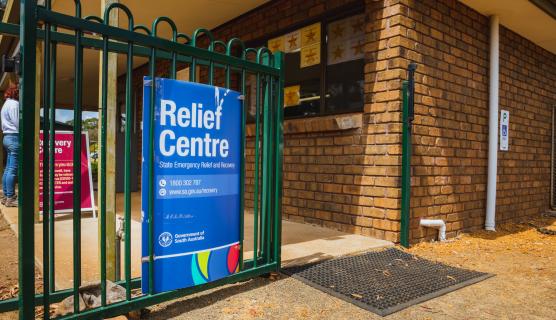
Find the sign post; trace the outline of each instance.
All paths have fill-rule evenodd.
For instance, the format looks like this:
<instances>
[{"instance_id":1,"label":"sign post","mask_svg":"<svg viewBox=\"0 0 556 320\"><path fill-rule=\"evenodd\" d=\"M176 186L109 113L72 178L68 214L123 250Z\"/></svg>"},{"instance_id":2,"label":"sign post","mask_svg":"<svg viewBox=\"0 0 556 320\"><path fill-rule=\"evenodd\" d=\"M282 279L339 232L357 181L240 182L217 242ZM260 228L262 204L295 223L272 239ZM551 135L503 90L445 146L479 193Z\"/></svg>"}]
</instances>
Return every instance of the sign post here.
<instances>
[{"instance_id":1,"label":"sign post","mask_svg":"<svg viewBox=\"0 0 556 320\"><path fill-rule=\"evenodd\" d=\"M73 146L73 133L70 131L56 131L54 139L54 161L55 165L54 170L54 213L71 213L73 208ZM89 147L88 132L82 132L81 141L83 147L81 153L81 211L92 211L95 218L96 215L93 192L92 174L89 153ZM39 149L39 212L43 214L43 168L44 164L42 155L44 150L43 143L43 131L40 132Z\"/></svg>"},{"instance_id":2,"label":"sign post","mask_svg":"<svg viewBox=\"0 0 556 320\"><path fill-rule=\"evenodd\" d=\"M240 201L241 127L241 109L240 93L230 90L201 84L175 80L156 78L155 88L154 123L151 123L150 105L152 80L144 78L144 95L142 187L142 291L149 292L149 223L153 223L153 273L154 293L198 285L223 278L238 271L239 249ZM152 146L149 144L150 128L154 128ZM151 204L153 221L149 221L149 204ZM153 176L149 176L149 166L153 166ZM149 183L153 193L153 198L149 198ZM151 146L154 154L151 159Z\"/></svg>"}]
</instances>

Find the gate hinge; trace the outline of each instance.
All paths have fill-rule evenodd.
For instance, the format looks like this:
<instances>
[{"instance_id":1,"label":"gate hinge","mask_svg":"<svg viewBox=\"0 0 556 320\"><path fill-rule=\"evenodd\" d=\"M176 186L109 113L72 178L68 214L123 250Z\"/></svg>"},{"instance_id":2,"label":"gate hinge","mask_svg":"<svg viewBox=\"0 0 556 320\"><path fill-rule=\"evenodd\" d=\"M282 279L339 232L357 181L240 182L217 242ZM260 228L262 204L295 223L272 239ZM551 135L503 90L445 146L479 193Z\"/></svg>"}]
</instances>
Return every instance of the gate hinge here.
<instances>
[{"instance_id":1,"label":"gate hinge","mask_svg":"<svg viewBox=\"0 0 556 320\"><path fill-rule=\"evenodd\" d=\"M15 73L20 76L21 74L21 54L19 53L12 57L7 57L6 55L2 55L0 69L1 72L11 73Z\"/></svg>"}]
</instances>

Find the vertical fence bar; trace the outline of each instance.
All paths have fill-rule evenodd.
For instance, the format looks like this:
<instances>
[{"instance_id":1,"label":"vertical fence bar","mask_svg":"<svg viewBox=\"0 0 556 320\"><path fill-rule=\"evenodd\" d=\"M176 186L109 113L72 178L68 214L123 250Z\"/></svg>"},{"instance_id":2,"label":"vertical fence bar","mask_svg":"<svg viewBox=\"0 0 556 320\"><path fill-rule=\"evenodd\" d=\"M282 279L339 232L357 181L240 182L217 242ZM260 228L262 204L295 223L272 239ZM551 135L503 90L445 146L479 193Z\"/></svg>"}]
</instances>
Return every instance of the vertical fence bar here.
<instances>
[{"instance_id":1,"label":"vertical fence bar","mask_svg":"<svg viewBox=\"0 0 556 320\"><path fill-rule=\"evenodd\" d=\"M261 77L259 72L257 72L256 77L256 94L255 135L255 140L254 151L255 155L254 170L254 217L253 260L253 267L257 268L258 262L258 241L259 233L258 235L259 224L258 220L259 208L259 154L260 140L259 136L260 130L260 101L261 87L260 85Z\"/></svg>"},{"instance_id":2,"label":"vertical fence bar","mask_svg":"<svg viewBox=\"0 0 556 320\"><path fill-rule=\"evenodd\" d=\"M412 124L414 116L414 73L417 67L416 63L410 63L408 67L409 80L402 83L402 122L403 126L402 135L402 186L401 195L402 199L401 204L400 233L400 244L405 247L409 247L409 234L410 212L411 182L411 138Z\"/></svg>"},{"instance_id":3,"label":"vertical fence bar","mask_svg":"<svg viewBox=\"0 0 556 320\"><path fill-rule=\"evenodd\" d=\"M153 245L154 229L153 225L154 217L154 189L153 185L154 175L154 129L156 81L156 50L153 46L151 50L150 65L151 89L150 87L151 93L149 107L150 111L149 116L150 116L149 141L149 152L148 185L148 193L149 197L148 210L148 224L149 228L148 233L149 271L149 294L154 294L154 268Z\"/></svg>"},{"instance_id":4,"label":"vertical fence bar","mask_svg":"<svg viewBox=\"0 0 556 320\"><path fill-rule=\"evenodd\" d=\"M18 245L19 263L18 267L19 277L19 319L33 319L35 305L34 294L35 290L34 285L35 278L34 267L34 215L35 205L34 201L35 193L34 183L36 178L35 176L34 163L36 147L34 134L35 130L35 116L36 108L35 104L36 92L35 88L36 62L37 19L35 14L37 6L37 0L20 0L20 50L22 54L21 63L22 68L21 79L21 90L20 94L21 112L19 139L21 147L18 170L19 183L18 188L19 199L18 210Z\"/></svg>"},{"instance_id":5,"label":"vertical fence bar","mask_svg":"<svg viewBox=\"0 0 556 320\"><path fill-rule=\"evenodd\" d=\"M171 70L170 75L171 79L176 79L177 69L177 53L174 51L172 51L172 57ZM177 40L175 38L173 41L177 42Z\"/></svg>"},{"instance_id":6,"label":"vertical fence bar","mask_svg":"<svg viewBox=\"0 0 556 320\"><path fill-rule=\"evenodd\" d=\"M81 152L82 146L81 142L82 124L82 80L83 58L83 49L81 45L81 30L76 30L75 33L74 87L74 119L73 138L74 142L73 157L73 273L73 278L74 314L79 313L79 287L81 283L81 198Z\"/></svg>"},{"instance_id":7,"label":"vertical fence bar","mask_svg":"<svg viewBox=\"0 0 556 320\"><path fill-rule=\"evenodd\" d=\"M50 101L49 102L49 134L50 136L48 149L50 153L48 165L50 174L49 179L49 205L49 241L48 239L49 247L48 255L50 255L49 274L49 288L51 293L55 292L55 214L54 199L55 189L54 178L55 162L54 151L55 143L56 103L56 70L57 66L56 62L57 56L57 46L56 42L51 42L51 60L45 62L51 64L50 71L50 78L43 81L50 81L49 89L50 91L49 97ZM56 27L52 27L52 31L56 31Z\"/></svg>"},{"instance_id":8,"label":"vertical fence bar","mask_svg":"<svg viewBox=\"0 0 556 320\"><path fill-rule=\"evenodd\" d=\"M274 143L273 135L274 127L274 122L273 120L275 116L274 95L274 82L273 77L269 75L268 80L269 95L268 99L269 103L268 108L269 117L268 126L268 145L267 149L268 153L267 176L268 174L267 191L267 201L266 208L267 212L266 235L267 233L266 242L266 263L270 263L271 259L271 226L273 223L271 219L273 211L272 210L273 199L272 194L272 182L274 178L271 172L273 166L274 156L273 158L274 153L273 149Z\"/></svg>"},{"instance_id":9,"label":"vertical fence bar","mask_svg":"<svg viewBox=\"0 0 556 320\"><path fill-rule=\"evenodd\" d=\"M51 104L49 83L51 66L50 45L50 24L45 22L44 29L44 56L43 65L44 69L43 92L43 147L42 173L42 199L43 253L43 293L44 319L49 319L50 307L50 278L49 280L50 257L49 253L50 241L49 232L50 194L53 190L49 188L50 186L51 172L49 167L50 159L53 155L53 149L50 149L50 114ZM50 0L46 0L46 8L50 10L51 4Z\"/></svg>"},{"instance_id":10,"label":"vertical fence bar","mask_svg":"<svg viewBox=\"0 0 556 320\"><path fill-rule=\"evenodd\" d=\"M408 115L409 117L408 102L408 85L407 81L403 81L402 86L402 121L403 125L402 136L402 187L401 212L400 227L401 231L400 236L400 244L405 247L409 247L409 238L408 240L409 226L407 216L408 216L410 201L409 189L410 179L410 159L408 156L410 145L409 136L410 138L409 129L409 122Z\"/></svg>"},{"instance_id":11,"label":"vertical fence bar","mask_svg":"<svg viewBox=\"0 0 556 320\"><path fill-rule=\"evenodd\" d=\"M246 138L246 129L245 131L246 123L245 107L246 91L246 72L243 67L241 70L241 83L240 87L243 98L241 102L241 137L240 180L240 243L239 270L243 272L244 264L244 233L245 205L245 160Z\"/></svg>"},{"instance_id":12,"label":"vertical fence bar","mask_svg":"<svg viewBox=\"0 0 556 320\"><path fill-rule=\"evenodd\" d=\"M214 63L211 59L209 62L209 85L213 85L214 83Z\"/></svg>"},{"instance_id":13,"label":"vertical fence bar","mask_svg":"<svg viewBox=\"0 0 556 320\"><path fill-rule=\"evenodd\" d=\"M269 133L270 125L269 127L270 105L270 87L269 75L264 75L264 88L263 111L263 136L262 145L263 149L262 156L262 182L261 217L261 255L266 262L268 254L267 250L267 244L268 232L267 228L268 222L268 204L269 196L268 192L269 166ZM267 55L264 60L266 64L270 65L269 60L271 58Z\"/></svg>"},{"instance_id":14,"label":"vertical fence bar","mask_svg":"<svg viewBox=\"0 0 556 320\"><path fill-rule=\"evenodd\" d=\"M192 56L190 66L190 71L189 69L190 74L189 78L191 82L196 82L196 67L197 63L196 62L196 58Z\"/></svg>"},{"instance_id":15,"label":"vertical fence bar","mask_svg":"<svg viewBox=\"0 0 556 320\"><path fill-rule=\"evenodd\" d=\"M282 182L282 165L283 143L283 103L284 71L284 56L282 52L276 52L274 59L274 67L280 70L280 74L278 78L276 97L276 116L275 139L275 155L276 159L275 164L275 180L274 199L275 197L274 210L275 214L274 219L274 261L277 262L277 270L280 270L281 256L281 204Z\"/></svg>"},{"instance_id":16,"label":"vertical fence bar","mask_svg":"<svg viewBox=\"0 0 556 320\"><path fill-rule=\"evenodd\" d=\"M126 81L126 99L125 136L125 153L124 157L125 167L124 171L125 181L124 189L125 199L124 203L125 219L124 239L125 251L125 272L126 294L126 299L131 301L131 167L131 140L132 122L134 118L134 114L132 106L133 53L133 42L128 42Z\"/></svg>"},{"instance_id":17,"label":"vertical fence bar","mask_svg":"<svg viewBox=\"0 0 556 320\"><path fill-rule=\"evenodd\" d=\"M106 224L107 220L106 213L106 175L107 165L106 160L107 154L106 150L107 146L107 133L108 129L107 116L107 105L108 101L107 96L108 70L108 37L103 35L103 44L101 72L102 76L101 87L101 130L100 153L101 158L100 167L100 176L99 180L101 185L100 190L100 197L99 201L100 209L100 251L101 295L101 306L105 306L107 301L106 296L106 275L107 271L106 264Z\"/></svg>"},{"instance_id":18,"label":"vertical fence bar","mask_svg":"<svg viewBox=\"0 0 556 320\"><path fill-rule=\"evenodd\" d=\"M231 83L230 76L231 78L230 69L230 65L226 65L225 72L225 87L228 89L230 89L230 81Z\"/></svg>"}]
</instances>

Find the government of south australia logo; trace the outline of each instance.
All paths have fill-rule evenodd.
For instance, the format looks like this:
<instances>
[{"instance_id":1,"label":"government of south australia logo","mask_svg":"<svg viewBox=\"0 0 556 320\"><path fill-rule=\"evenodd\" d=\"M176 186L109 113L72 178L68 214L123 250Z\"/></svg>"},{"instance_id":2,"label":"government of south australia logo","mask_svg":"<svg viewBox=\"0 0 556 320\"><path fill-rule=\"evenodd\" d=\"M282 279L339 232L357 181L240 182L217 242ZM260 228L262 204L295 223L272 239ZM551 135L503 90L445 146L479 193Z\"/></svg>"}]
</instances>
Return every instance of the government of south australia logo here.
<instances>
[{"instance_id":1,"label":"government of south australia logo","mask_svg":"<svg viewBox=\"0 0 556 320\"><path fill-rule=\"evenodd\" d=\"M172 234L168 232L164 232L159 235L159 244L163 247L167 247L171 245L173 240Z\"/></svg>"}]
</instances>

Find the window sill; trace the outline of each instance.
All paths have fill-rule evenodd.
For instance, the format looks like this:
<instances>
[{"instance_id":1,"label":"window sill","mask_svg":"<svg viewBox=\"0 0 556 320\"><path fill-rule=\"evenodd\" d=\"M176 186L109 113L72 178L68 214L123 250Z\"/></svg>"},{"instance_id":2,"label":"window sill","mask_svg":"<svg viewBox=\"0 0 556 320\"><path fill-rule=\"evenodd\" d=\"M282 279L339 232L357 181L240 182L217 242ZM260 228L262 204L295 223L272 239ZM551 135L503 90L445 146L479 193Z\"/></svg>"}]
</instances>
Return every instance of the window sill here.
<instances>
[{"instance_id":1,"label":"window sill","mask_svg":"<svg viewBox=\"0 0 556 320\"><path fill-rule=\"evenodd\" d=\"M362 124L362 113L352 113L350 114L341 114L328 116L292 119L286 120L284 122L284 134L310 133L317 132L340 131L361 128ZM250 124L246 126L246 136L250 137L255 135L255 124Z\"/></svg>"}]
</instances>

